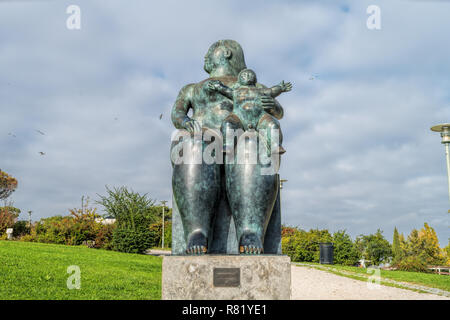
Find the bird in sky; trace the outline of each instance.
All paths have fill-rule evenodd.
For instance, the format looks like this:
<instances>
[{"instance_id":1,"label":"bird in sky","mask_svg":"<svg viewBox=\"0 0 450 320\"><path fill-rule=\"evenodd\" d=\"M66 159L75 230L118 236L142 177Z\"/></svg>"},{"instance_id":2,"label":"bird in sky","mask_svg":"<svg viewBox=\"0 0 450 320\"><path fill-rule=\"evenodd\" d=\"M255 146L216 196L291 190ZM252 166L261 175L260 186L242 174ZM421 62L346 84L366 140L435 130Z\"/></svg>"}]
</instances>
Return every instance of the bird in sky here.
<instances>
[{"instance_id":1,"label":"bird in sky","mask_svg":"<svg viewBox=\"0 0 450 320\"><path fill-rule=\"evenodd\" d=\"M43 156L44 154L45 156L45 153L41 151L41 152L38 153Z\"/></svg>"},{"instance_id":2,"label":"bird in sky","mask_svg":"<svg viewBox=\"0 0 450 320\"><path fill-rule=\"evenodd\" d=\"M36 131L42 135L44 135L46 134L41 131L36 129Z\"/></svg>"},{"instance_id":3,"label":"bird in sky","mask_svg":"<svg viewBox=\"0 0 450 320\"><path fill-rule=\"evenodd\" d=\"M15 138L17 136L13 134L13 133L9 133L7 134Z\"/></svg>"},{"instance_id":4,"label":"bird in sky","mask_svg":"<svg viewBox=\"0 0 450 320\"><path fill-rule=\"evenodd\" d=\"M159 119L161 120L163 116L163 114L160 114Z\"/></svg>"}]
</instances>

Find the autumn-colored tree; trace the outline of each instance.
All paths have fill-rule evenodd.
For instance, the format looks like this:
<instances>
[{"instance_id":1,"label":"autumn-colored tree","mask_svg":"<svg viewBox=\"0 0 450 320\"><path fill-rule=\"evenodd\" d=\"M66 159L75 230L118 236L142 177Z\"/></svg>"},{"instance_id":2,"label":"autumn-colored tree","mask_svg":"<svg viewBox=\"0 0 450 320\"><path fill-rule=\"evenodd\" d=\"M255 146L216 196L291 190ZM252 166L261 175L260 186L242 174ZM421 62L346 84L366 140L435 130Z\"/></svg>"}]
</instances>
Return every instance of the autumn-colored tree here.
<instances>
[{"instance_id":1,"label":"autumn-colored tree","mask_svg":"<svg viewBox=\"0 0 450 320\"><path fill-rule=\"evenodd\" d=\"M449 237L449 242L447 246L444 249L444 253L446 260L446 265L449 266L450 266L450 239Z\"/></svg>"},{"instance_id":2,"label":"autumn-colored tree","mask_svg":"<svg viewBox=\"0 0 450 320\"><path fill-rule=\"evenodd\" d=\"M89 207L89 197L84 202L84 197L82 197L82 207L80 208L68 209L71 215L72 221L70 231L70 239L69 244L79 244L84 241L91 240L95 240L96 236L101 228L102 228L102 224L96 221L102 217L97 213L96 208Z\"/></svg>"},{"instance_id":3,"label":"autumn-colored tree","mask_svg":"<svg viewBox=\"0 0 450 320\"><path fill-rule=\"evenodd\" d=\"M18 185L18 183L16 179L0 169L0 200L4 200L6 199L14 192Z\"/></svg>"},{"instance_id":4,"label":"autumn-colored tree","mask_svg":"<svg viewBox=\"0 0 450 320\"><path fill-rule=\"evenodd\" d=\"M16 222L19 215L20 211L19 209L15 208L10 204L2 207L0 207L0 235L4 234L5 233L7 228L12 228Z\"/></svg>"},{"instance_id":5,"label":"autumn-colored tree","mask_svg":"<svg viewBox=\"0 0 450 320\"><path fill-rule=\"evenodd\" d=\"M296 228L282 225L281 228L281 235L282 237L286 237L294 235L298 229Z\"/></svg>"},{"instance_id":6,"label":"autumn-colored tree","mask_svg":"<svg viewBox=\"0 0 450 320\"><path fill-rule=\"evenodd\" d=\"M445 263L445 258L439 244L437 236L433 228L426 223L424 223L424 227L421 230L413 229L408 237L405 250L406 254L401 258L414 257L422 263L426 265L437 265Z\"/></svg>"},{"instance_id":7,"label":"autumn-colored tree","mask_svg":"<svg viewBox=\"0 0 450 320\"><path fill-rule=\"evenodd\" d=\"M407 249L407 241L406 241L404 236L402 232L400 235L399 233L399 238L400 250L403 255L406 255Z\"/></svg>"},{"instance_id":8,"label":"autumn-colored tree","mask_svg":"<svg viewBox=\"0 0 450 320\"><path fill-rule=\"evenodd\" d=\"M86 220L94 220L101 217L97 212L96 208L89 207L89 198L88 196L84 202L84 197L82 197L82 207L80 208L69 209L70 214L74 217L75 221Z\"/></svg>"},{"instance_id":9,"label":"autumn-colored tree","mask_svg":"<svg viewBox=\"0 0 450 320\"><path fill-rule=\"evenodd\" d=\"M437 264L441 264L445 263L445 259L440 247L439 242L435 230L426 223L424 223L424 227L419 231L419 237L423 244L423 253L425 257L425 262L432 265Z\"/></svg>"}]
</instances>

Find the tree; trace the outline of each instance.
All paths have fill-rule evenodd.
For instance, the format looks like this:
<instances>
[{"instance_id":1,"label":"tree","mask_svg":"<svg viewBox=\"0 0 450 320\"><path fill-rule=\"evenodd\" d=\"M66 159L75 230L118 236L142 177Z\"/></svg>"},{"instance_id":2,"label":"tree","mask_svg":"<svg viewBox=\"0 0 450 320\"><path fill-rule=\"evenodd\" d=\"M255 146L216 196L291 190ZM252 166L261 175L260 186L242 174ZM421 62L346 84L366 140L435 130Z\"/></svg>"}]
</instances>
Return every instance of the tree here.
<instances>
[{"instance_id":1,"label":"tree","mask_svg":"<svg viewBox=\"0 0 450 320\"><path fill-rule=\"evenodd\" d=\"M20 212L20 210L16 208L14 208L11 204L6 206L0 207L0 235L1 235L6 232L7 227L8 228L12 228L16 222Z\"/></svg>"},{"instance_id":2,"label":"tree","mask_svg":"<svg viewBox=\"0 0 450 320\"><path fill-rule=\"evenodd\" d=\"M18 183L16 179L0 169L0 200L4 200L6 199L14 192L18 185Z\"/></svg>"},{"instance_id":3,"label":"tree","mask_svg":"<svg viewBox=\"0 0 450 320\"><path fill-rule=\"evenodd\" d=\"M392 254L392 250L391 245L384 237L381 230L379 228L375 234L367 235L361 235L357 238L356 243L356 247L360 254L363 258L370 261L374 265L378 265L381 263L388 261Z\"/></svg>"},{"instance_id":4,"label":"tree","mask_svg":"<svg viewBox=\"0 0 450 320\"><path fill-rule=\"evenodd\" d=\"M406 241L404 236L402 232L400 235L399 233L399 238L400 250L401 254L403 257L406 256L408 247L407 241Z\"/></svg>"},{"instance_id":5,"label":"tree","mask_svg":"<svg viewBox=\"0 0 450 320\"><path fill-rule=\"evenodd\" d=\"M397 229L396 227L394 228L393 241L392 247L393 263L394 263L400 260L402 255L402 251L400 245L400 237Z\"/></svg>"},{"instance_id":6,"label":"tree","mask_svg":"<svg viewBox=\"0 0 450 320\"><path fill-rule=\"evenodd\" d=\"M446 259L446 265L449 266L450 266L450 238L448 239L449 241L448 245L444 248L444 252Z\"/></svg>"},{"instance_id":7,"label":"tree","mask_svg":"<svg viewBox=\"0 0 450 320\"><path fill-rule=\"evenodd\" d=\"M407 246L407 255L416 257L426 265L436 265L440 264L445 263L445 259L441 251L438 240L437 236L433 228L426 223L424 223L424 227L419 230L413 229L408 237Z\"/></svg>"},{"instance_id":8,"label":"tree","mask_svg":"<svg viewBox=\"0 0 450 320\"><path fill-rule=\"evenodd\" d=\"M282 232L282 252L290 256L292 261L299 262L303 261L306 262L319 262L319 242L332 242L332 235L326 230L313 229L306 231L297 228L287 227L283 227Z\"/></svg>"},{"instance_id":9,"label":"tree","mask_svg":"<svg viewBox=\"0 0 450 320\"><path fill-rule=\"evenodd\" d=\"M151 209L154 215L158 221L160 221L162 220L162 216L163 206L152 206ZM171 221L172 219L172 209L166 206L164 206L164 221Z\"/></svg>"},{"instance_id":10,"label":"tree","mask_svg":"<svg viewBox=\"0 0 450 320\"><path fill-rule=\"evenodd\" d=\"M426 223L424 223L424 227L420 230L419 235L422 240L423 238L424 245L424 249L426 256L426 263L433 264L437 265L445 263L445 258L441 249L439 243L435 230Z\"/></svg>"},{"instance_id":11,"label":"tree","mask_svg":"<svg viewBox=\"0 0 450 320\"><path fill-rule=\"evenodd\" d=\"M334 252L334 263L338 264L349 265L354 265L359 261L358 253L352 240L350 236L343 229L342 231L338 231L333 234Z\"/></svg>"},{"instance_id":12,"label":"tree","mask_svg":"<svg viewBox=\"0 0 450 320\"><path fill-rule=\"evenodd\" d=\"M160 222L153 224L150 225L150 231L152 235L153 242L151 246L154 247L161 247L162 245L162 223L160 220ZM165 247L171 248L171 245L172 225L172 221L167 221L165 222L164 231L164 237Z\"/></svg>"},{"instance_id":13,"label":"tree","mask_svg":"<svg viewBox=\"0 0 450 320\"><path fill-rule=\"evenodd\" d=\"M299 228L282 226L281 235L281 237L282 253L287 255L295 262L294 257L296 246L296 239L298 239L300 232Z\"/></svg>"},{"instance_id":14,"label":"tree","mask_svg":"<svg viewBox=\"0 0 450 320\"><path fill-rule=\"evenodd\" d=\"M298 233L298 229L294 227L291 227L282 225L281 228L281 235L282 237L286 237L294 235L297 231Z\"/></svg>"}]
</instances>

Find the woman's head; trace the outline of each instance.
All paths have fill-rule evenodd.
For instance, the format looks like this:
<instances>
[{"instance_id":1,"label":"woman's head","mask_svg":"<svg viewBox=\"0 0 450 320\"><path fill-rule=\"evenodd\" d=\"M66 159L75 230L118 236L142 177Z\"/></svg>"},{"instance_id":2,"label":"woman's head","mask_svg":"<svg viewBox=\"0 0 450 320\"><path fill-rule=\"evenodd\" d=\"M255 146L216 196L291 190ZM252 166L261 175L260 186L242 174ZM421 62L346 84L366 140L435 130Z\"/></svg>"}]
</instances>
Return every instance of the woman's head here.
<instances>
[{"instance_id":1,"label":"woman's head","mask_svg":"<svg viewBox=\"0 0 450 320\"><path fill-rule=\"evenodd\" d=\"M211 45L205 57L204 70L210 74L219 68L223 68L228 73L230 73L226 75L232 75L236 76L241 70L246 68L245 60L243 51L239 43L233 40L219 40Z\"/></svg>"}]
</instances>

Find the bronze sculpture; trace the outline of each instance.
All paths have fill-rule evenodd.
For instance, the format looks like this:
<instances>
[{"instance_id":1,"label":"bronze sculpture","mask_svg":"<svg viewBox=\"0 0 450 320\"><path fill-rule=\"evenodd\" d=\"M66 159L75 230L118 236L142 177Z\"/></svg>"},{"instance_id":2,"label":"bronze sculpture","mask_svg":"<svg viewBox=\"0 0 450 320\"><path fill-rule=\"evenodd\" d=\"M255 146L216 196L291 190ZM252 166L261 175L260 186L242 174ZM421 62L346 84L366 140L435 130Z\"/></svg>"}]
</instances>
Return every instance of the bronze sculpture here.
<instances>
[{"instance_id":1,"label":"bronze sculpture","mask_svg":"<svg viewBox=\"0 0 450 320\"><path fill-rule=\"evenodd\" d=\"M185 254L224 253L223 244L230 241L217 230L224 226L218 212L230 212L234 222L237 249L244 254L260 254L264 252L266 234L279 191L279 177L275 171L268 174L262 173L268 165L263 163L228 161L179 163L173 160L179 153L181 142L189 147L182 152L185 157L188 150L191 155L202 157L206 149L213 143L222 144L220 130L237 129L237 124L225 121L233 112L233 101L227 96L222 94L215 89L217 84L232 88L237 85L237 76L246 66L241 46L234 40L220 40L211 45L205 57L204 69L210 77L198 83L189 84L181 89L172 110L172 121L177 129L183 130L189 134L183 136L183 141L173 140L171 151L173 169L172 184L175 205L181 217L183 229L182 235L174 233L173 237L182 237L185 244ZM273 123L279 126L275 119L283 118L283 108L271 95L255 94L253 99L259 109L270 115L268 127ZM274 94L290 90L290 84L283 84L274 90ZM277 237L280 232L278 221L271 232L270 237ZM222 148L212 150L215 156L221 156ZM255 83L255 87L267 91L261 84ZM203 139L208 132L214 139ZM192 116L187 116L190 109L194 110ZM279 157L279 148L275 157ZM235 145L227 140L228 145Z\"/></svg>"}]
</instances>

